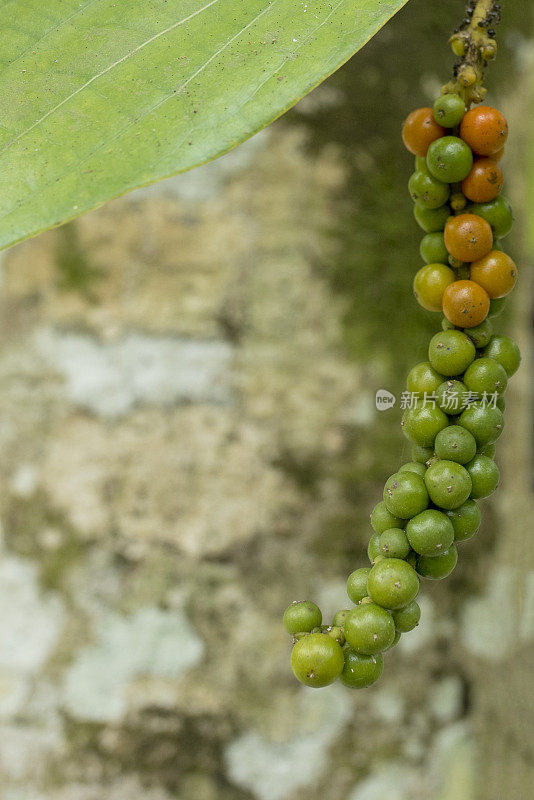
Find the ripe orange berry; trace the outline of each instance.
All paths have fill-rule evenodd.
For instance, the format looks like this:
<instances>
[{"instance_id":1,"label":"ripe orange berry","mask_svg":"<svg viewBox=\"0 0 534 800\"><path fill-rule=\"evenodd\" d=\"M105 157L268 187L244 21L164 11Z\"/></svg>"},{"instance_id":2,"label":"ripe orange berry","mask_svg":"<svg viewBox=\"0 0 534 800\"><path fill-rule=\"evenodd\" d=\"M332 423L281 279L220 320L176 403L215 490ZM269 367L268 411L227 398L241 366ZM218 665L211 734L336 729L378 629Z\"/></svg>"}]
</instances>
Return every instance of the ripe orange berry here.
<instances>
[{"instance_id":1,"label":"ripe orange berry","mask_svg":"<svg viewBox=\"0 0 534 800\"><path fill-rule=\"evenodd\" d=\"M455 280L455 274L450 268L443 264L439 263L430 263L420 269L415 276L413 286L414 295L421 306L427 310L437 312L442 311L442 302L443 294L447 286Z\"/></svg>"},{"instance_id":2,"label":"ripe orange berry","mask_svg":"<svg viewBox=\"0 0 534 800\"><path fill-rule=\"evenodd\" d=\"M518 272L515 263L508 255L501 251L496 250L492 250L487 255L471 264L470 275L471 280L483 287L491 299L505 297L513 288L516 281Z\"/></svg>"},{"instance_id":3,"label":"ripe orange berry","mask_svg":"<svg viewBox=\"0 0 534 800\"><path fill-rule=\"evenodd\" d=\"M500 166L492 158L480 158L475 161L470 172L461 184L463 194L471 201L477 203L484 203L494 199L500 192L502 188L504 179L503 172Z\"/></svg>"},{"instance_id":4,"label":"ripe orange berry","mask_svg":"<svg viewBox=\"0 0 534 800\"><path fill-rule=\"evenodd\" d=\"M483 287L471 280L460 280L452 283L446 288L443 297L443 312L446 318L456 327L471 328L481 324L486 318L489 312L490 300L488 295Z\"/></svg>"},{"instance_id":5,"label":"ripe orange berry","mask_svg":"<svg viewBox=\"0 0 534 800\"><path fill-rule=\"evenodd\" d=\"M402 137L404 144L409 151L415 155L425 157L428 149L431 143L445 134L445 129L435 121L432 108L423 107L415 110L408 115L403 125L402 133Z\"/></svg>"},{"instance_id":6,"label":"ripe orange berry","mask_svg":"<svg viewBox=\"0 0 534 800\"><path fill-rule=\"evenodd\" d=\"M508 133L507 121L501 112L489 106L479 106L473 108L464 115L460 128L460 136L471 148L477 155L491 155L497 152L504 146Z\"/></svg>"},{"instance_id":7,"label":"ripe orange berry","mask_svg":"<svg viewBox=\"0 0 534 800\"><path fill-rule=\"evenodd\" d=\"M475 214L467 213L448 218L444 231L444 241L449 254L459 261L466 262L471 262L483 257L491 250L493 242L493 236L491 227L487 221Z\"/></svg>"},{"instance_id":8,"label":"ripe orange berry","mask_svg":"<svg viewBox=\"0 0 534 800\"><path fill-rule=\"evenodd\" d=\"M505 148L503 146L502 148L491 155L492 160L496 162L500 161L502 158L505 152Z\"/></svg>"}]
</instances>

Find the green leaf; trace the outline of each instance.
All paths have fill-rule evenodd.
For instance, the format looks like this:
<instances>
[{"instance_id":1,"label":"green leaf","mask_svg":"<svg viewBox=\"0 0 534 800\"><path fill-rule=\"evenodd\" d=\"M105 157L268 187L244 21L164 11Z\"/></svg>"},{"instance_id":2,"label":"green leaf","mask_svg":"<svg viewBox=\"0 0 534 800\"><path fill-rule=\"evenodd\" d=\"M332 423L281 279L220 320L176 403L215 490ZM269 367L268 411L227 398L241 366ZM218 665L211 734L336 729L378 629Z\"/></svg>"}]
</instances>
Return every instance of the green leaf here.
<instances>
[{"instance_id":1,"label":"green leaf","mask_svg":"<svg viewBox=\"0 0 534 800\"><path fill-rule=\"evenodd\" d=\"M191 168L225 153L279 116L356 52L407 0L169 0L0 0L0 249L63 222L128 191Z\"/></svg>"}]
</instances>

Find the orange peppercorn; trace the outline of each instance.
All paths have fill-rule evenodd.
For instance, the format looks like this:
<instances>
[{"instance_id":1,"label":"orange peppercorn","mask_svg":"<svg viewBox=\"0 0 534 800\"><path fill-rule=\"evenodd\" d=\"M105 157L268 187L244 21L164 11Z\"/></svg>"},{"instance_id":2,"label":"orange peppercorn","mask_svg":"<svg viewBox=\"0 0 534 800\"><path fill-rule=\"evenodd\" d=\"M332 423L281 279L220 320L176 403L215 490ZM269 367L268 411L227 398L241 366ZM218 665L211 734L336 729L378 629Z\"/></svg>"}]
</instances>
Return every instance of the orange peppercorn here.
<instances>
[{"instance_id":1,"label":"orange peppercorn","mask_svg":"<svg viewBox=\"0 0 534 800\"><path fill-rule=\"evenodd\" d=\"M516 281L518 272L515 263L508 255L501 251L492 250L487 255L471 264L470 275L471 280L483 287L491 299L505 297L513 288Z\"/></svg>"},{"instance_id":2,"label":"orange peppercorn","mask_svg":"<svg viewBox=\"0 0 534 800\"><path fill-rule=\"evenodd\" d=\"M425 157L428 149L431 143L445 134L445 129L435 121L432 108L423 107L415 110L408 115L403 125L402 133L402 137L404 144L409 151L415 155Z\"/></svg>"},{"instance_id":3,"label":"orange peppercorn","mask_svg":"<svg viewBox=\"0 0 534 800\"><path fill-rule=\"evenodd\" d=\"M444 231L444 241L449 254L459 261L466 262L472 262L485 256L492 249L493 237L491 227L487 221L475 214L466 213L448 218Z\"/></svg>"},{"instance_id":4,"label":"orange peppercorn","mask_svg":"<svg viewBox=\"0 0 534 800\"><path fill-rule=\"evenodd\" d=\"M456 327L469 328L477 326L485 320L489 312L490 298L483 287L471 280L460 280L452 283L445 289L443 296L443 312L446 318Z\"/></svg>"},{"instance_id":5,"label":"orange peppercorn","mask_svg":"<svg viewBox=\"0 0 534 800\"><path fill-rule=\"evenodd\" d=\"M490 158L480 158L475 161L470 172L461 184L463 194L471 201L477 203L484 203L494 199L500 192L502 188L504 179L502 169L495 161Z\"/></svg>"},{"instance_id":6,"label":"orange peppercorn","mask_svg":"<svg viewBox=\"0 0 534 800\"><path fill-rule=\"evenodd\" d=\"M464 115L460 128L460 136L471 148L477 155L491 155L502 149L506 141L508 129L507 121L501 112L489 106L479 106L473 108Z\"/></svg>"}]
</instances>

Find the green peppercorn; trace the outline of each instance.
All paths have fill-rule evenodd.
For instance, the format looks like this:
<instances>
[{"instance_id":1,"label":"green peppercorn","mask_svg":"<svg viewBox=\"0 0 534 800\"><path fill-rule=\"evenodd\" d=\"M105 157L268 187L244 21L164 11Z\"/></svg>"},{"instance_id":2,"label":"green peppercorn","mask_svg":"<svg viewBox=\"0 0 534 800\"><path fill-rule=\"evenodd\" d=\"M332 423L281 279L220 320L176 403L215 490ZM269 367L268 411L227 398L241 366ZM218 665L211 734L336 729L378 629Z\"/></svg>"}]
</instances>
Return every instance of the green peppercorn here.
<instances>
[{"instance_id":1,"label":"green peppercorn","mask_svg":"<svg viewBox=\"0 0 534 800\"><path fill-rule=\"evenodd\" d=\"M500 238L504 238L510 231L513 225L513 219L512 210L509 201L501 195L488 202L479 204L473 204L468 207L468 212L479 216L486 220L492 228L495 237Z\"/></svg>"},{"instance_id":2,"label":"green peppercorn","mask_svg":"<svg viewBox=\"0 0 534 800\"><path fill-rule=\"evenodd\" d=\"M333 618L332 623L332 627L340 628L344 628L345 620L347 615L351 609L344 609L337 611Z\"/></svg>"},{"instance_id":3,"label":"green peppercorn","mask_svg":"<svg viewBox=\"0 0 534 800\"><path fill-rule=\"evenodd\" d=\"M417 553L422 555L435 556L447 550L452 544L454 540L454 529L452 523L444 513L435 509L427 509L409 520L406 529L406 536L412 549Z\"/></svg>"},{"instance_id":4,"label":"green peppercorn","mask_svg":"<svg viewBox=\"0 0 534 800\"><path fill-rule=\"evenodd\" d=\"M408 186L410 195L414 201L417 201L422 208L429 209L435 209L440 207L447 201L450 192L449 185L438 180L427 172L416 171L411 175Z\"/></svg>"},{"instance_id":5,"label":"green peppercorn","mask_svg":"<svg viewBox=\"0 0 534 800\"><path fill-rule=\"evenodd\" d=\"M486 346L489 342L492 336L493 328L491 321L488 317L481 323L475 327L464 329L464 333L470 338L477 349L480 349Z\"/></svg>"},{"instance_id":6,"label":"green peppercorn","mask_svg":"<svg viewBox=\"0 0 534 800\"><path fill-rule=\"evenodd\" d=\"M469 393L465 384L458 380L450 379L441 383L436 392L436 401L439 408L445 413L449 415L455 415L460 413L467 404L467 400Z\"/></svg>"},{"instance_id":7,"label":"green peppercorn","mask_svg":"<svg viewBox=\"0 0 534 800\"><path fill-rule=\"evenodd\" d=\"M451 425L442 430L436 437L435 446L436 454L439 459L453 461L463 465L472 460L476 454L477 446L475 438L469 431L462 427L457 425Z\"/></svg>"},{"instance_id":8,"label":"green peppercorn","mask_svg":"<svg viewBox=\"0 0 534 800\"><path fill-rule=\"evenodd\" d=\"M440 331L432 337L429 347L429 360L433 368L439 373L446 376L454 376L462 374L474 359L476 354L475 346L467 335L457 330Z\"/></svg>"},{"instance_id":9,"label":"green peppercorn","mask_svg":"<svg viewBox=\"0 0 534 800\"><path fill-rule=\"evenodd\" d=\"M346 616L344 629L346 640L351 648L359 653L371 655L381 652L392 644L395 634L395 627L392 617L386 609L374 603L366 603L357 606ZM387 563L391 560L387 559L383 563Z\"/></svg>"},{"instance_id":10,"label":"green peppercorn","mask_svg":"<svg viewBox=\"0 0 534 800\"><path fill-rule=\"evenodd\" d=\"M344 648L344 666L341 676L341 681L346 687L356 689L365 687L370 685L377 681L381 675L383 670L383 657L378 653L371 655L366 655L355 651L349 647Z\"/></svg>"},{"instance_id":11,"label":"green peppercorn","mask_svg":"<svg viewBox=\"0 0 534 800\"><path fill-rule=\"evenodd\" d=\"M427 264L442 263L447 265L448 253L444 243L444 234L440 231L428 233L422 238L420 245L420 254L423 261Z\"/></svg>"},{"instance_id":12,"label":"green peppercorn","mask_svg":"<svg viewBox=\"0 0 534 800\"><path fill-rule=\"evenodd\" d=\"M504 418L502 413L499 408L494 407L482 401L473 403L461 413L458 424L467 429L475 438L479 447L494 443L498 439L502 432L504 425Z\"/></svg>"},{"instance_id":13,"label":"green peppercorn","mask_svg":"<svg viewBox=\"0 0 534 800\"><path fill-rule=\"evenodd\" d=\"M442 410L430 402L418 401L414 407L406 409L403 415L401 425L406 436L412 441L424 447L431 447L439 431L446 427L448 423L448 417Z\"/></svg>"},{"instance_id":14,"label":"green peppercorn","mask_svg":"<svg viewBox=\"0 0 534 800\"><path fill-rule=\"evenodd\" d=\"M358 603L367 595L367 580L371 569L367 567L356 569L348 576L346 589L351 602Z\"/></svg>"},{"instance_id":15,"label":"green peppercorn","mask_svg":"<svg viewBox=\"0 0 534 800\"><path fill-rule=\"evenodd\" d=\"M503 393L507 386L507 374L503 366L495 359L488 357L483 357L476 360L468 367L463 376L463 380L469 391L477 395L479 399L486 395L499 395Z\"/></svg>"},{"instance_id":16,"label":"green peppercorn","mask_svg":"<svg viewBox=\"0 0 534 800\"><path fill-rule=\"evenodd\" d=\"M424 398L425 393L429 395L436 391L443 380L443 376L438 373L434 370L429 362L421 362L413 367L408 374L406 383L407 391L417 398Z\"/></svg>"},{"instance_id":17,"label":"green peppercorn","mask_svg":"<svg viewBox=\"0 0 534 800\"><path fill-rule=\"evenodd\" d=\"M426 233L430 233L444 230L447 220L451 215L451 211L448 205L444 205L436 209L426 209L422 207L416 202L414 205L414 216L417 223Z\"/></svg>"},{"instance_id":18,"label":"green peppercorn","mask_svg":"<svg viewBox=\"0 0 534 800\"><path fill-rule=\"evenodd\" d=\"M490 307L489 312L487 316L493 318L499 316L503 311L506 305L506 296L501 298L495 298L490 300ZM502 246L497 248L494 241L493 249L497 249L502 251Z\"/></svg>"},{"instance_id":19,"label":"green peppercorn","mask_svg":"<svg viewBox=\"0 0 534 800\"><path fill-rule=\"evenodd\" d=\"M488 344L483 351L483 355L493 359L500 363L510 378L518 369L521 361L521 357L519 349L516 343L507 336L492 336Z\"/></svg>"},{"instance_id":20,"label":"green peppercorn","mask_svg":"<svg viewBox=\"0 0 534 800\"><path fill-rule=\"evenodd\" d=\"M379 534L390 528L403 527L404 521L398 517L390 513L384 501L380 501L373 509L370 517L371 525L375 533Z\"/></svg>"},{"instance_id":21,"label":"green peppercorn","mask_svg":"<svg viewBox=\"0 0 534 800\"><path fill-rule=\"evenodd\" d=\"M437 123L446 128L452 128L460 124L466 110L464 100L456 93L442 94L435 102L433 108L434 117Z\"/></svg>"},{"instance_id":22,"label":"green peppercorn","mask_svg":"<svg viewBox=\"0 0 534 800\"><path fill-rule=\"evenodd\" d=\"M302 683L313 688L320 688L331 684L340 676L344 666L344 660L343 651L339 643L325 633L312 633L301 639L294 645L291 655L291 666L296 678Z\"/></svg>"},{"instance_id":23,"label":"green peppercorn","mask_svg":"<svg viewBox=\"0 0 534 800\"><path fill-rule=\"evenodd\" d=\"M380 540L380 534L374 533L371 537L368 545L367 552L368 557L370 562L373 563L380 554L380 546L379 542Z\"/></svg>"},{"instance_id":24,"label":"green peppercorn","mask_svg":"<svg viewBox=\"0 0 534 800\"><path fill-rule=\"evenodd\" d=\"M419 589L419 582L415 570L406 561L396 558L387 558L373 566L368 579L368 587L369 595L375 603L383 608L394 609L402 608L413 600L417 596Z\"/></svg>"},{"instance_id":25,"label":"green peppercorn","mask_svg":"<svg viewBox=\"0 0 534 800\"><path fill-rule=\"evenodd\" d=\"M428 505L428 493L426 488L424 479L414 473L408 472L399 472L394 474L387 480L384 490L384 501L389 511L396 516L402 519L408 519L424 510Z\"/></svg>"},{"instance_id":26,"label":"green peppercorn","mask_svg":"<svg viewBox=\"0 0 534 800\"><path fill-rule=\"evenodd\" d=\"M443 136L430 143L427 154L427 164L428 170L435 178L446 183L453 183L461 181L469 174L473 163L473 154L468 145L459 137L451 136Z\"/></svg>"},{"instance_id":27,"label":"green peppercorn","mask_svg":"<svg viewBox=\"0 0 534 800\"><path fill-rule=\"evenodd\" d=\"M406 472L404 471L412 472L419 475L423 477L426 471L426 464L419 462L407 462L400 467L398 471L401 472Z\"/></svg>"},{"instance_id":28,"label":"green peppercorn","mask_svg":"<svg viewBox=\"0 0 534 800\"><path fill-rule=\"evenodd\" d=\"M472 486L471 497L475 499L480 499L489 496L496 488L499 482L499 469L493 460L486 455L478 454L465 466L471 478Z\"/></svg>"},{"instance_id":29,"label":"green peppercorn","mask_svg":"<svg viewBox=\"0 0 534 800\"><path fill-rule=\"evenodd\" d=\"M383 555L387 558L397 558L402 559L406 557L410 551L410 546L405 531L399 528L393 528L383 532L380 536L379 542L381 555Z\"/></svg>"},{"instance_id":30,"label":"green peppercorn","mask_svg":"<svg viewBox=\"0 0 534 800\"><path fill-rule=\"evenodd\" d=\"M430 498L435 505L445 509L452 509L461 505L469 498L472 488L471 479L466 469L461 465L451 461L438 461L427 469L424 480Z\"/></svg>"},{"instance_id":31,"label":"green peppercorn","mask_svg":"<svg viewBox=\"0 0 534 800\"><path fill-rule=\"evenodd\" d=\"M414 629L419 624L421 613L420 607L417 602L414 600L404 607L404 608L392 611L392 615L395 625L397 631L401 633L408 632Z\"/></svg>"},{"instance_id":32,"label":"green peppercorn","mask_svg":"<svg viewBox=\"0 0 534 800\"><path fill-rule=\"evenodd\" d=\"M456 548L453 544L446 552L438 556L418 556L416 569L419 575L428 579L432 579L436 580L445 578L451 573L456 565L458 557Z\"/></svg>"},{"instance_id":33,"label":"green peppercorn","mask_svg":"<svg viewBox=\"0 0 534 800\"><path fill-rule=\"evenodd\" d=\"M454 509L446 511L446 515L450 520L453 526L454 530L455 541L464 541L470 539L479 529L481 522L481 512L479 507L473 499L468 499L466 502Z\"/></svg>"},{"instance_id":34,"label":"green peppercorn","mask_svg":"<svg viewBox=\"0 0 534 800\"><path fill-rule=\"evenodd\" d=\"M414 443L411 448L411 459L415 462L426 464L434 455L434 451L432 447L422 447L419 445Z\"/></svg>"},{"instance_id":35,"label":"green peppercorn","mask_svg":"<svg viewBox=\"0 0 534 800\"><path fill-rule=\"evenodd\" d=\"M310 632L313 628L321 626L322 621L322 615L320 609L315 603L308 601L295 601L286 608L283 617L283 623L288 633L293 634L301 632Z\"/></svg>"}]
</instances>

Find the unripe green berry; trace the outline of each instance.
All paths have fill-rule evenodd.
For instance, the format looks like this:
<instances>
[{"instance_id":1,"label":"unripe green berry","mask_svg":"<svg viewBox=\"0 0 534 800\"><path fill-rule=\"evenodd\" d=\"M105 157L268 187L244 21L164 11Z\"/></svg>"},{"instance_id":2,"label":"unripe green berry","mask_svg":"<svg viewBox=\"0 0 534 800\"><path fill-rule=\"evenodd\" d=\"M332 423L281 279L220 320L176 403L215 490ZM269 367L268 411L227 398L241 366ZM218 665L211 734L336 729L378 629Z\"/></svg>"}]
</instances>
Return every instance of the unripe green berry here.
<instances>
[{"instance_id":1,"label":"unripe green berry","mask_svg":"<svg viewBox=\"0 0 534 800\"><path fill-rule=\"evenodd\" d=\"M332 628L344 628L345 620L347 615L351 609L342 609L337 611L333 618L332 623Z\"/></svg>"},{"instance_id":2,"label":"unripe green berry","mask_svg":"<svg viewBox=\"0 0 534 800\"><path fill-rule=\"evenodd\" d=\"M453 544L446 552L438 556L418 556L416 569L419 575L429 579L437 580L447 577L453 570L457 562L458 556L456 547Z\"/></svg>"},{"instance_id":3,"label":"unripe green berry","mask_svg":"<svg viewBox=\"0 0 534 800\"><path fill-rule=\"evenodd\" d=\"M414 629L419 623L421 612L420 608L416 601L414 600L403 608L398 610L393 610L392 615L397 632L408 632Z\"/></svg>"},{"instance_id":4,"label":"unripe green berry","mask_svg":"<svg viewBox=\"0 0 534 800\"><path fill-rule=\"evenodd\" d=\"M424 209L417 201L414 205L414 216L419 226L427 233L432 233L444 230L447 220L451 215L451 211L449 205L444 205L436 209Z\"/></svg>"},{"instance_id":5,"label":"unripe green berry","mask_svg":"<svg viewBox=\"0 0 534 800\"><path fill-rule=\"evenodd\" d=\"M475 499L480 499L489 496L496 488L499 482L499 469L493 460L486 455L478 454L465 466L471 478L472 486L471 497Z\"/></svg>"},{"instance_id":6,"label":"unripe green berry","mask_svg":"<svg viewBox=\"0 0 534 800\"><path fill-rule=\"evenodd\" d=\"M417 397L423 398L425 394L429 395L436 391L443 380L443 376L434 370L431 364L427 361L415 365L408 374L406 383L407 391Z\"/></svg>"},{"instance_id":7,"label":"unripe green berry","mask_svg":"<svg viewBox=\"0 0 534 800\"><path fill-rule=\"evenodd\" d=\"M367 581L371 568L366 567L364 568L360 568L352 572L348 577L346 589L350 600L355 603L359 603L367 594Z\"/></svg>"},{"instance_id":8,"label":"unripe green berry","mask_svg":"<svg viewBox=\"0 0 534 800\"><path fill-rule=\"evenodd\" d=\"M419 475L419 476L423 477L426 471L426 464L419 462L407 462L400 467L398 471L401 472L412 472Z\"/></svg>"},{"instance_id":9,"label":"unripe green berry","mask_svg":"<svg viewBox=\"0 0 534 800\"><path fill-rule=\"evenodd\" d=\"M437 434L448 425L448 416L438 407L429 402L419 401L414 407L405 409L401 424L405 435L412 441L424 447L432 447Z\"/></svg>"},{"instance_id":10,"label":"unripe green berry","mask_svg":"<svg viewBox=\"0 0 534 800\"><path fill-rule=\"evenodd\" d=\"M408 519L425 509L428 505L428 493L426 488L424 479L414 473L408 472L398 473L393 474L387 481L384 490L384 501L389 511L402 519Z\"/></svg>"},{"instance_id":11,"label":"unripe green berry","mask_svg":"<svg viewBox=\"0 0 534 800\"><path fill-rule=\"evenodd\" d=\"M371 655L381 652L392 644L395 634L395 626L391 615L382 607L373 603L362 603L350 611L346 618L344 630L346 640L351 648L359 653ZM389 563L389 559L383 563Z\"/></svg>"},{"instance_id":12,"label":"unripe green berry","mask_svg":"<svg viewBox=\"0 0 534 800\"><path fill-rule=\"evenodd\" d=\"M434 448L422 447L414 443L411 448L411 456L412 460L416 462L425 464L433 457L434 453Z\"/></svg>"},{"instance_id":13,"label":"unripe green berry","mask_svg":"<svg viewBox=\"0 0 534 800\"><path fill-rule=\"evenodd\" d=\"M427 233L420 242L420 253L421 257L426 264L442 263L446 265L448 257L448 252L445 246L444 239L444 234L440 231Z\"/></svg>"},{"instance_id":14,"label":"unripe green berry","mask_svg":"<svg viewBox=\"0 0 534 800\"><path fill-rule=\"evenodd\" d=\"M344 648L344 666L341 676L341 681L346 687L356 689L366 687L377 681L381 675L383 670L383 659L379 652L373 655L366 655L355 651L349 647Z\"/></svg>"},{"instance_id":15,"label":"unripe green berry","mask_svg":"<svg viewBox=\"0 0 534 800\"><path fill-rule=\"evenodd\" d=\"M476 354L475 346L467 335L458 330L440 331L432 337L429 347L429 360L433 368L439 373L446 376L456 376L463 373L474 359Z\"/></svg>"},{"instance_id":16,"label":"unripe green berry","mask_svg":"<svg viewBox=\"0 0 534 800\"><path fill-rule=\"evenodd\" d=\"M403 527L403 520L392 514L388 510L384 501L380 501L374 508L370 517L371 525L375 533L379 534L390 528Z\"/></svg>"},{"instance_id":17,"label":"unripe green berry","mask_svg":"<svg viewBox=\"0 0 534 800\"><path fill-rule=\"evenodd\" d=\"M461 138L454 136L444 136L437 139L430 144L427 154L427 167L432 176L445 183L452 183L462 181L469 173L473 164L473 154L468 145Z\"/></svg>"},{"instance_id":18,"label":"unripe green berry","mask_svg":"<svg viewBox=\"0 0 534 800\"><path fill-rule=\"evenodd\" d=\"M452 128L460 124L466 110L464 100L456 93L443 94L434 102L433 111L436 122L446 128Z\"/></svg>"},{"instance_id":19,"label":"unripe green berry","mask_svg":"<svg viewBox=\"0 0 534 800\"><path fill-rule=\"evenodd\" d=\"M493 328L491 321L488 317L480 324L471 328L464 329L464 333L469 336L476 348L480 349L486 346L489 342L492 336Z\"/></svg>"},{"instance_id":20,"label":"unripe green berry","mask_svg":"<svg viewBox=\"0 0 534 800\"><path fill-rule=\"evenodd\" d=\"M344 666L344 660L343 651L339 643L325 633L315 633L304 637L294 645L291 655L291 667L298 680L308 686L315 688L321 688L334 682L340 675Z\"/></svg>"},{"instance_id":21,"label":"unripe green berry","mask_svg":"<svg viewBox=\"0 0 534 800\"><path fill-rule=\"evenodd\" d=\"M466 502L457 508L446 511L446 515L450 520L454 528L455 541L464 541L470 539L478 530L481 524L481 512L476 502L469 498Z\"/></svg>"},{"instance_id":22,"label":"unripe green berry","mask_svg":"<svg viewBox=\"0 0 534 800\"><path fill-rule=\"evenodd\" d=\"M283 623L288 633L293 634L301 632L308 632L322 624L322 615L321 611L317 605L310 601L295 601L286 608L283 617Z\"/></svg>"},{"instance_id":23,"label":"unripe green berry","mask_svg":"<svg viewBox=\"0 0 534 800\"><path fill-rule=\"evenodd\" d=\"M380 538L380 534L374 533L371 537L368 544L367 553L370 562L374 563L375 559L380 555L380 543L379 545Z\"/></svg>"},{"instance_id":24,"label":"unripe green berry","mask_svg":"<svg viewBox=\"0 0 534 800\"><path fill-rule=\"evenodd\" d=\"M491 338L488 344L483 351L483 355L497 361L505 370L509 378L518 370L521 360L521 355L517 344L511 339L505 336L498 335Z\"/></svg>"},{"instance_id":25,"label":"unripe green berry","mask_svg":"<svg viewBox=\"0 0 534 800\"><path fill-rule=\"evenodd\" d=\"M439 459L453 461L463 465L472 460L476 454L477 444L473 435L461 426L453 425L445 428L436 436L435 446L436 454Z\"/></svg>"},{"instance_id":26,"label":"unripe green berry","mask_svg":"<svg viewBox=\"0 0 534 800\"><path fill-rule=\"evenodd\" d=\"M471 479L466 469L461 465L451 461L439 461L428 468L424 479L430 498L435 505L444 509L453 509L461 505L469 498L472 488Z\"/></svg>"},{"instance_id":27,"label":"unripe green berry","mask_svg":"<svg viewBox=\"0 0 534 800\"><path fill-rule=\"evenodd\" d=\"M473 402L468 408L463 411L458 420L458 424L467 429L475 438L479 447L494 443L502 433L504 425L504 418L502 413L499 408L495 408L488 404L483 402Z\"/></svg>"},{"instance_id":28,"label":"unripe green berry","mask_svg":"<svg viewBox=\"0 0 534 800\"><path fill-rule=\"evenodd\" d=\"M419 590L419 582L416 572L406 561L395 558L387 558L379 563L374 565L368 579L368 593L375 603L383 608L394 609L402 608L415 599Z\"/></svg>"},{"instance_id":29,"label":"unripe green berry","mask_svg":"<svg viewBox=\"0 0 534 800\"><path fill-rule=\"evenodd\" d=\"M380 536L379 542L380 548L380 553L387 558L397 558L402 559L406 557L410 551L410 545L404 530L397 528L393 528L383 532Z\"/></svg>"},{"instance_id":30,"label":"unripe green berry","mask_svg":"<svg viewBox=\"0 0 534 800\"><path fill-rule=\"evenodd\" d=\"M503 366L497 361L489 357L483 357L476 360L468 367L463 376L463 380L469 391L477 395L479 399L486 395L502 394L505 390L507 386L507 374Z\"/></svg>"},{"instance_id":31,"label":"unripe green berry","mask_svg":"<svg viewBox=\"0 0 534 800\"><path fill-rule=\"evenodd\" d=\"M452 544L454 540L454 529L452 523L444 513L435 509L427 509L407 522L406 535L410 545L415 552L421 555L435 556L447 550Z\"/></svg>"}]
</instances>

